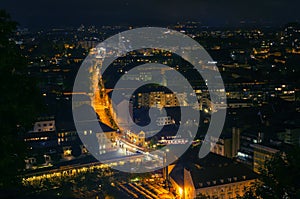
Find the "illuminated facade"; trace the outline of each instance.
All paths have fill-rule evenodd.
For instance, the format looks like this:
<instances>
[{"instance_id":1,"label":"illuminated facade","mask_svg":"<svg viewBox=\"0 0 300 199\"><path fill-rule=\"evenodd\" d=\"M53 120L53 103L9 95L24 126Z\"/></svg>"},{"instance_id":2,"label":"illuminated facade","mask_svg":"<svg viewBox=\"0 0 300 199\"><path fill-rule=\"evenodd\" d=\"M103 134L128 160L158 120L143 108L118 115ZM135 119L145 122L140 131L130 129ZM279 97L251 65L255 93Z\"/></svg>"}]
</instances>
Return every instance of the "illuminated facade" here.
<instances>
[{"instance_id":1,"label":"illuminated facade","mask_svg":"<svg viewBox=\"0 0 300 199\"><path fill-rule=\"evenodd\" d=\"M125 134L126 139L135 145L142 147L144 147L146 143L145 142L145 132L141 131L142 132L138 133L137 134L129 130L127 130Z\"/></svg>"},{"instance_id":2,"label":"illuminated facade","mask_svg":"<svg viewBox=\"0 0 300 199\"><path fill-rule=\"evenodd\" d=\"M24 140L27 144L30 149L43 149L46 151L51 148L53 149L57 147L58 143L57 142L57 136L54 118L41 118L40 121L35 122L34 126L32 131L30 131L24 135Z\"/></svg>"},{"instance_id":3,"label":"illuminated facade","mask_svg":"<svg viewBox=\"0 0 300 199\"><path fill-rule=\"evenodd\" d=\"M160 126L170 125L175 123L175 121L169 116L165 116L167 117L158 117L156 121L157 125Z\"/></svg>"},{"instance_id":4,"label":"illuminated facade","mask_svg":"<svg viewBox=\"0 0 300 199\"><path fill-rule=\"evenodd\" d=\"M53 119L49 119L51 120L44 120L36 122L35 121L33 132L40 132L55 131L55 120Z\"/></svg>"},{"instance_id":5,"label":"illuminated facade","mask_svg":"<svg viewBox=\"0 0 300 199\"><path fill-rule=\"evenodd\" d=\"M100 154L104 154L108 152L116 150L116 140L117 134L116 130L112 129L112 128L99 121L84 121L80 127L79 133L81 134L81 138L88 141L85 142L86 146L86 148L91 149L96 153L96 152ZM99 132L100 130L101 128L101 132Z\"/></svg>"},{"instance_id":6,"label":"illuminated facade","mask_svg":"<svg viewBox=\"0 0 300 199\"><path fill-rule=\"evenodd\" d=\"M138 93L138 106L141 107L171 107L184 106L188 106L188 105L187 101L186 103L187 95L186 93L166 93L162 91L156 91L158 92L142 93ZM182 105L178 102L183 102L183 104Z\"/></svg>"},{"instance_id":7,"label":"illuminated facade","mask_svg":"<svg viewBox=\"0 0 300 199\"><path fill-rule=\"evenodd\" d=\"M254 153L253 160L253 170L258 173L260 172L260 170L265 168L264 166L266 161L271 159L275 154L279 152L279 150L266 146L258 144L253 144Z\"/></svg>"},{"instance_id":8,"label":"illuminated facade","mask_svg":"<svg viewBox=\"0 0 300 199\"><path fill-rule=\"evenodd\" d=\"M103 132L99 133L96 133L96 136L98 140L99 148L99 154L103 154L109 151L117 150L116 149L116 143L115 145L116 137L116 131L113 130L113 129L110 131Z\"/></svg>"},{"instance_id":9,"label":"illuminated facade","mask_svg":"<svg viewBox=\"0 0 300 199\"><path fill-rule=\"evenodd\" d=\"M249 187L257 179L257 175L252 171L248 168L241 164L232 161L226 158L214 154L210 154L203 159L191 162L189 161L185 161L177 163L173 168L169 167L171 169L170 176L170 181L175 189L180 198L185 199L192 199L201 194L207 196L211 198L221 198L225 199L230 198L235 198L238 196L243 196L245 192L245 187Z\"/></svg>"}]
</instances>

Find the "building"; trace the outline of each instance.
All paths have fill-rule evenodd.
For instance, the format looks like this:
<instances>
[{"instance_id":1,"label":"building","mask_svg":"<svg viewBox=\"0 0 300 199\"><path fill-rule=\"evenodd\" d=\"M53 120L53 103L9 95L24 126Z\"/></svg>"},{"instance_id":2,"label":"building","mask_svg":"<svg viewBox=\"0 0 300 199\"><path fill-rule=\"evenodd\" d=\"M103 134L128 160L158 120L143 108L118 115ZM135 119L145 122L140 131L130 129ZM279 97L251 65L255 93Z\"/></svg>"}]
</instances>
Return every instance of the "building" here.
<instances>
[{"instance_id":1,"label":"building","mask_svg":"<svg viewBox=\"0 0 300 199\"><path fill-rule=\"evenodd\" d=\"M74 123L72 119L71 113L69 114L63 113L59 113L56 120L56 126L58 138L58 145L62 147L76 145L82 144L76 130Z\"/></svg>"},{"instance_id":2,"label":"building","mask_svg":"<svg viewBox=\"0 0 300 199\"><path fill-rule=\"evenodd\" d=\"M244 100L236 99L228 99L227 102L227 106L229 109L244 108L249 108L254 106L252 101L248 99L242 99Z\"/></svg>"},{"instance_id":3,"label":"building","mask_svg":"<svg viewBox=\"0 0 300 199\"><path fill-rule=\"evenodd\" d=\"M80 137L81 139L85 144L87 149L93 154L97 154L101 155L116 150L116 138L117 134L116 130L115 130L103 123L99 121L82 121L79 126L77 126L79 129L78 133L80 133Z\"/></svg>"},{"instance_id":4,"label":"building","mask_svg":"<svg viewBox=\"0 0 300 199\"><path fill-rule=\"evenodd\" d=\"M189 142L188 139L184 138L180 137L182 136L176 135L174 136L162 136L160 140L158 140L158 143L162 145L166 145L170 144L174 145L179 144L185 144Z\"/></svg>"},{"instance_id":5,"label":"building","mask_svg":"<svg viewBox=\"0 0 300 199\"><path fill-rule=\"evenodd\" d=\"M216 144L211 144L211 152L225 157L231 158L236 157L237 154L240 147L240 129L235 127L233 127L231 133L224 133L218 138L216 138L212 137L211 139L215 141Z\"/></svg>"},{"instance_id":6,"label":"building","mask_svg":"<svg viewBox=\"0 0 300 199\"><path fill-rule=\"evenodd\" d=\"M158 117L156 121L157 125L159 126L163 126L168 125L175 124L175 121L169 116L165 116L167 117Z\"/></svg>"},{"instance_id":7,"label":"building","mask_svg":"<svg viewBox=\"0 0 300 199\"><path fill-rule=\"evenodd\" d=\"M160 107L158 108L165 107L169 107L188 106L187 99L187 94L185 93L169 93L162 91L155 91L157 92L143 93L138 93L137 98L138 103L138 107ZM182 102L182 104L179 103Z\"/></svg>"},{"instance_id":8,"label":"building","mask_svg":"<svg viewBox=\"0 0 300 199\"><path fill-rule=\"evenodd\" d=\"M112 115L113 114L112 118L113 117L119 126L121 128L130 128L133 123L133 106L132 101L128 101L124 99L119 104L115 105L115 111L111 111ZM124 129L120 129L122 130Z\"/></svg>"},{"instance_id":9,"label":"building","mask_svg":"<svg viewBox=\"0 0 300 199\"><path fill-rule=\"evenodd\" d=\"M113 129L106 125L102 123L103 124L100 124L103 131L104 132L98 133L96 133L97 141L98 139L99 149L99 154L104 154L108 152L116 150L116 132L117 134L116 130Z\"/></svg>"},{"instance_id":10,"label":"building","mask_svg":"<svg viewBox=\"0 0 300 199\"><path fill-rule=\"evenodd\" d=\"M54 117L48 117L46 118L39 118L39 121L35 122L34 126L32 131L30 131L25 134L23 139L30 149L33 149L42 150L45 152L47 151L56 149L58 144L57 141L57 136Z\"/></svg>"},{"instance_id":11,"label":"building","mask_svg":"<svg viewBox=\"0 0 300 199\"><path fill-rule=\"evenodd\" d=\"M42 119L42 117L40 121L35 122L33 129L33 132L42 132L55 131L55 121L53 117L49 117L51 118L46 118Z\"/></svg>"},{"instance_id":12,"label":"building","mask_svg":"<svg viewBox=\"0 0 300 199\"><path fill-rule=\"evenodd\" d=\"M59 150L62 154L64 158L72 156L72 152L79 151L77 155L84 154L88 153L87 152L86 148L85 148L80 139L73 120L71 105L69 104L64 106L70 108L68 109L63 109L58 112L56 118L56 127Z\"/></svg>"},{"instance_id":13,"label":"building","mask_svg":"<svg viewBox=\"0 0 300 199\"><path fill-rule=\"evenodd\" d=\"M252 167L253 165L253 144L258 144L262 142L264 138L264 133L260 132L247 131L243 131L241 134L240 139L240 148L238 151L237 156L237 160Z\"/></svg>"},{"instance_id":14,"label":"building","mask_svg":"<svg viewBox=\"0 0 300 199\"><path fill-rule=\"evenodd\" d=\"M79 41L78 44L78 46L80 46L85 49L88 50L89 50L96 47L99 42L100 41L86 40L82 40L84 41Z\"/></svg>"},{"instance_id":15,"label":"building","mask_svg":"<svg viewBox=\"0 0 300 199\"><path fill-rule=\"evenodd\" d=\"M25 161L25 168L28 169L36 168L40 165L44 165L42 166L48 165L53 162L51 157L52 157L56 155L58 149L57 134L56 130L54 117L47 117L43 118L39 118L39 119L34 125L33 130L30 131L26 133L23 137L23 139L25 143L30 151L30 156L26 157L24 161Z\"/></svg>"},{"instance_id":16,"label":"building","mask_svg":"<svg viewBox=\"0 0 300 199\"><path fill-rule=\"evenodd\" d=\"M280 151L280 150L277 149L273 147L264 145L262 144L254 144L252 145L253 149L253 154L254 152L253 159L253 168L254 172L259 173L260 173L260 170L265 168L265 163L266 161L271 159L274 155Z\"/></svg>"},{"instance_id":17,"label":"building","mask_svg":"<svg viewBox=\"0 0 300 199\"><path fill-rule=\"evenodd\" d=\"M279 140L286 144L300 147L300 120L299 116L300 114L296 112L296 113L290 115L290 118L282 123L283 128L278 131L277 135Z\"/></svg>"},{"instance_id":18,"label":"building","mask_svg":"<svg viewBox=\"0 0 300 199\"><path fill-rule=\"evenodd\" d=\"M245 188L251 185L257 179L257 175L250 169L239 163L235 162L230 159L211 153L209 155L202 159L179 160L176 164L169 166L169 170L170 174L169 178L172 185L175 190L179 196L183 199L192 199L201 194L207 196L211 198L235 198L238 196L242 196L245 192Z\"/></svg>"},{"instance_id":19,"label":"building","mask_svg":"<svg viewBox=\"0 0 300 199\"><path fill-rule=\"evenodd\" d=\"M128 129L125 133L125 139L134 144L141 147L144 147L146 143L145 141L146 139L145 134L146 133L142 131L139 133L135 133L129 130Z\"/></svg>"},{"instance_id":20,"label":"building","mask_svg":"<svg viewBox=\"0 0 300 199\"><path fill-rule=\"evenodd\" d=\"M122 76L121 79L123 80L138 81L145 81L143 82L151 81L152 79L152 73L150 72L139 72L139 74L127 74L126 76Z\"/></svg>"},{"instance_id":21,"label":"building","mask_svg":"<svg viewBox=\"0 0 300 199\"><path fill-rule=\"evenodd\" d=\"M73 105L72 103L73 108L77 108L84 105L89 105L90 107L91 103L91 100L89 96L85 94L81 93L64 93L64 96L69 98L70 100L72 97L72 95L75 96L75 100L72 101Z\"/></svg>"},{"instance_id":22,"label":"building","mask_svg":"<svg viewBox=\"0 0 300 199\"><path fill-rule=\"evenodd\" d=\"M201 96L199 100L198 98L199 104L199 110L204 111L206 113L210 113L217 112L219 110L226 109L227 107L227 105L221 102L222 103L216 102L218 103L214 103L207 97L209 96L203 96L202 98Z\"/></svg>"},{"instance_id":23,"label":"building","mask_svg":"<svg viewBox=\"0 0 300 199\"><path fill-rule=\"evenodd\" d=\"M285 132L279 133L280 135L278 136L282 138L280 139L282 139L284 143L293 145L298 146L300 146L300 128L294 127L290 127L285 129Z\"/></svg>"}]
</instances>

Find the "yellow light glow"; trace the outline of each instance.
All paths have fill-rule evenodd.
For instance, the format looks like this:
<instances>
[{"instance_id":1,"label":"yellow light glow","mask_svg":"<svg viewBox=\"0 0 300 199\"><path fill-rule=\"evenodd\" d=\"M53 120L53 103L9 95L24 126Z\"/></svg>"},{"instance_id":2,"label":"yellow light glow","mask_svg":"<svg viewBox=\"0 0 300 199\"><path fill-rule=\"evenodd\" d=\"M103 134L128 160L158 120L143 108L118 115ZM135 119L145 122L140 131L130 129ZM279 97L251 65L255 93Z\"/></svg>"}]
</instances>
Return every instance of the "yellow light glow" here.
<instances>
[{"instance_id":1,"label":"yellow light glow","mask_svg":"<svg viewBox=\"0 0 300 199\"><path fill-rule=\"evenodd\" d=\"M180 186L179 188L179 193L182 197L183 191L183 190Z\"/></svg>"}]
</instances>

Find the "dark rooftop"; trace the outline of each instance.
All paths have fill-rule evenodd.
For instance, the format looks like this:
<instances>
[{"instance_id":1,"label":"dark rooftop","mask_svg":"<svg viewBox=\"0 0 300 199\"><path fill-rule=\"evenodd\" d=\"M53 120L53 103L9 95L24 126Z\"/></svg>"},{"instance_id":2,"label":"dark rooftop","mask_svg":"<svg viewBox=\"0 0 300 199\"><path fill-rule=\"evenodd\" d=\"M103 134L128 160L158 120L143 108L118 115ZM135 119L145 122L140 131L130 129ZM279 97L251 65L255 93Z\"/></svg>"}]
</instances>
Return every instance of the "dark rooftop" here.
<instances>
[{"instance_id":1,"label":"dark rooftop","mask_svg":"<svg viewBox=\"0 0 300 199\"><path fill-rule=\"evenodd\" d=\"M211 153L202 159L196 159L198 160L191 159L188 161L178 161L175 167L172 171L170 175L179 185L183 183L182 175L183 177L183 168L190 171L195 188L200 188L213 186L241 181L248 180L256 179L258 176L250 169L243 165L225 157Z\"/></svg>"}]
</instances>

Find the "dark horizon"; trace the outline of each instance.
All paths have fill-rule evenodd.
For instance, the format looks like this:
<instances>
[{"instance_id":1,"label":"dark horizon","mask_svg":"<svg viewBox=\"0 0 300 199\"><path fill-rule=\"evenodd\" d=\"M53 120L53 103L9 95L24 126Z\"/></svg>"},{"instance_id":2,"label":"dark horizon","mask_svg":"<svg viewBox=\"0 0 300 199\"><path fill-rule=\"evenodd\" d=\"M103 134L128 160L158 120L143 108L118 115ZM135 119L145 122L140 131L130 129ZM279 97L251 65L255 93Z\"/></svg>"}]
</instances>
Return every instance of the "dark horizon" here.
<instances>
[{"instance_id":1,"label":"dark horizon","mask_svg":"<svg viewBox=\"0 0 300 199\"><path fill-rule=\"evenodd\" d=\"M300 6L300 2L292 0L288 1L278 0L271 0L261 1L255 0L242 2L234 0L225 1L211 0L202 0L198 1L194 0L163 2L156 0L141 1L133 0L124 1L120 0L110 1L100 1L92 0L87 2L78 0L70 1L47 0L43 1L27 0L29 1L5 0L0 3L0 8L6 10L11 16L13 20L19 22L20 26L32 28L61 27L79 26L80 24L101 26L106 25L161 26L191 21L200 22L204 26L219 26L223 27L232 26L282 26L290 22L298 22L300 18L300 13L296 10Z\"/></svg>"}]
</instances>

